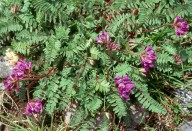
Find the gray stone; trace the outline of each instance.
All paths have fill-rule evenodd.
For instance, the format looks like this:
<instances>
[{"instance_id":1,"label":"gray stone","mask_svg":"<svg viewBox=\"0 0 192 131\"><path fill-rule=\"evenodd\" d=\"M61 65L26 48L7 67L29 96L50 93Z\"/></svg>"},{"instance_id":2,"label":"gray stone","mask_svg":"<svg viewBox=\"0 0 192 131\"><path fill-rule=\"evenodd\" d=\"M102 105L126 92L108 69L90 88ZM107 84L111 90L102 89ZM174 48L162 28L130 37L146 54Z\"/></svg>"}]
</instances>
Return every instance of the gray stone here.
<instances>
[{"instance_id":1,"label":"gray stone","mask_svg":"<svg viewBox=\"0 0 192 131\"><path fill-rule=\"evenodd\" d=\"M147 117L149 117L149 113L147 109L143 108L141 104L137 104L135 105L131 105L130 107L130 111L128 115L126 116L129 118L125 118L124 121L127 127L127 129L126 127L127 131L132 131L139 125L146 122Z\"/></svg>"},{"instance_id":2,"label":"gray stone","mask_svg":"<svg viewBox=\"0 0 192 131\"><path fill-rule=\"evenodd\" d=\"M187 106L191 104L192 104L192 90L190 88L186 88L184 89L180 88L178 89L174 89L170 92L175 95L175 100L177 100L177 101L181 106L183 109L184 110L189 113L192 113L192 111L191 107ZM181 126L179 128L180 131L192 131L192 121L190 121Z\"/></svg>"},{"instance_id":3,"label":"gray stone","mask_svg":"<svg viewBox=\"0 0 192 131\"><path fill-rule=\"evenodd\" d=\"M180 131L192 131L192 121L186 123L180 127Z\"/></svg>"},{"instance_id":4,"label":"gray stone","mask_svg":"<svg viewBox=\"0 0 192 131\"><path fill-rule=\"evenodd\" d=\"M0 78L5 78L11 74L13 70L13 67L7 64L9 63L2 58L4 57L0 57Z\"/></svg>"},{"instance_id":5,"label":"gray stone","mask_svg":"<svg viewBox=\"0 0 192 131\"><path fill-rule=\"evenodd\" d=\"M179 88L180 89L175 89L170 92L175 95L175 100L177 100L177 101L186 112L191 113L192 113L191 107L190 109L188 106L188 105L192 104L192 92L190 88L183 89Z\"/></svg>"},{"instance_id":6,"label":"gray stone","mask_svg":"<svg viewBox=\"0 0 192 131\"><path fill-rule=\"evenodd\" d=\"M4 90L5 88L3 83L2 83L0 83L0 91L1 89Z\"/></svg>"}]
</instances>

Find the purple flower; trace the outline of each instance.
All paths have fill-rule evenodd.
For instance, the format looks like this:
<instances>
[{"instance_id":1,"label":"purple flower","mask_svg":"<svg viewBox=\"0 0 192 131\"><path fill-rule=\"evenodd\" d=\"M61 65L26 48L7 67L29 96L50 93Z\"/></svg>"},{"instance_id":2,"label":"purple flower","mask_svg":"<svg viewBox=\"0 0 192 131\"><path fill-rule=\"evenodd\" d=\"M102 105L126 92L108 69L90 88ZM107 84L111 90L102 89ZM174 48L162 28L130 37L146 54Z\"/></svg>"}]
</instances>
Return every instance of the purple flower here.
<instances>
[{"instance_id":1,"label":"purple flower","mask_svg":"<svg viewBox=\"0 0 192 131\"><path fill-rule=\"evenodd\" d=\"M18 91L19 90L18 81L18 76L15 74L11 74L13 75L8 76L6 80L4 81L4 85L8 92L9 91L10 92L14 90Z\"/></svg>"},{"instance_id":2,"label":"purple flower","mask_svg":"<svg viewBox=\"0 0 192 131\"><path fill-rule=\"evenodd\" d=\"M31 62L26 62L25 60L22 60L18 61L16 66L15 66L11 75L7 77L7 78L4 83L5 88L9 91L13 91L14 90L18 91L19 89L19 88L18 84L19 80L23 79L24 75L26 72L27 71L29 71L31 67Z\"/></svg>"},{"instance_id":3,"label":"purple flower","mask_svg":"<svg viewBox=\"0 0 192 131\"><path fill-rule=\"evenodd\" d=\"M108 33L105 31L104 33L99 35L96 39L95 42L97 43L104 44L106 48L110 48L112 51L116 51L119 50L119 44L113 43L111 42L111 38L110 38Z\"/></svg>"},{"instance_id":4,"label":"purple flower","mask_svg":"<svg viewBox=\"0 0 192 131\"><path fill-rule=\"evenodd\" d=\"M103 32L105 33L99 35L96 39L95 42L98 43L102 44L104 43L107 44L105 43L110 43L111 42L111 38L110 38L108 33L107 32Z\"/></svg>"},{"instance_id":5,"label":"purple flower","mask_svg":"<svg viewBox=\"0 0 192 131\"><path fill-rule=\"evenodd\" d=\"M110 48L114 51L120 50L119 49L119 44L111 43L110 44Z\"/></svg>"},{"instance_id":6,"label":"purple flower","mask_svg":"<svg viewBox=\"0 0 192 131\"><path fill-rule=\"evenodd\" d=\"M131 92L135 87L134 83L133 83L127 75L124 75L121 79L119 76L115 76L115 78L114 78L116 86L118 89L119 94L121 98L125 100L129 99L129 97L131 93Z\"/></svg>"},{"instance_id":7,"label":"purple flower","mask_svg":"<svg viewBox=\"0 0 192 131\"><path fill-rule=\"evenodd\" d=\"M24 71L18 71L20 70L16 71L15 72L15 69L13 73L17 74L19 80L21 80L24 76Z\"/></svg>"},{"instance_id":8,"label":"purple flower","mask_svg":"<svg viewBox=\"0 0 192 131\"><path fill-rule=\"evenodd\" d=\"M173 58L176 63L180 65L182 62L182 60L180 56L176 55L173 57Z\"/></svg>"},{"instance_id":9,"label":"purple flower","mask_svg":"<svg viewBox=\"0 0 192 131\"><path fill-rule=\"evenodd\" d=\"M114 77L115 84L120 84L121 80L120 76L115 76L115 79Z\"/></svg>"},{"instance_id":10,"label":"purple flower","mask_svg":"<svg viewBox=\"0 0 192 131\"><path fill-rule=\"evenodd\" d=\"M129 43L134 42L132 41L133 39L129 37L128 40Z\"/></svg>"},{"instance_id":11,"label":"purple flower","mask_svg":"<svg viewBox=\"0 0 192 131\"><path fill-rule=\"evenodd\" d=\"M27 70L29 70L31 67L32 63L30 62L26 62L25 65Z\"/></svg>"},{"instance_id":12,"label":"purple flower","mask_svg":"<svg viewBox=\"0 0 192 131\"><path fill-rule=\"evenodd\" d=\"M149 69L154 67L154 63L157 59L157 57L151 46L147 46L144 51L141 55L140 59L141 57L141 63L144 67L146 74L149 70Z\"/></svg>"},{"instance_id":13,"label":"purple flower","mask_svg":"<svg viewBox=\"0 0 192 131\"><path fill-rule=\"evenodd\" d=\"M19 79L22 79L24 76L25 72L31 68L31 62L26 62L25 60L22 60L18 61L16 66L14 68L13 73L17 74Z\"/></svg>"},{"instance_id":14,"label":"purple flower","mask_svg":"<svg viewBox=\"0 0 192 131\"><path fill-rule=\"evenodd\" d=\"M180 36L185 34L186 31L187 33L189 29L188 24L184 21L185 20L178 16L174 19L174 23L173 24L175 28L176 36Z\"/></svg>"},{"instance_id":15,"label":"purple flower","mask_svg":"<svg viewBox=\"0 0 192 131\"><path fill-rule=\"evenodd\" d=\"M25 60L21 60L17 62L17 64L14 69L16 71L22 71L29 70L31 67L31 62L26 62Z\"/></svg>"},{"instance_id":16,"label":"purple flower","mask_svg":"<svg viewBox=\"0 0 192 131\"><path fill-rule=\"evenodd\" d=\"M130 81L129 77L126 75L125 74L122 78L122 82L125 84L128 84Z\"/></svg>"},{"instance_id":17,"label":"purple flower","mask_svg":"<svg viewBox=\"0 0 192 131\"><path fill-rule=\"evenodd\" d=\"M35 99L37 100L32 100L29 102L28 103L26 107L25 112L26 115L30 115L34 113L35 114L39 113L42 109L42 104L40 99Z\"/></svg>"}]
</instances>

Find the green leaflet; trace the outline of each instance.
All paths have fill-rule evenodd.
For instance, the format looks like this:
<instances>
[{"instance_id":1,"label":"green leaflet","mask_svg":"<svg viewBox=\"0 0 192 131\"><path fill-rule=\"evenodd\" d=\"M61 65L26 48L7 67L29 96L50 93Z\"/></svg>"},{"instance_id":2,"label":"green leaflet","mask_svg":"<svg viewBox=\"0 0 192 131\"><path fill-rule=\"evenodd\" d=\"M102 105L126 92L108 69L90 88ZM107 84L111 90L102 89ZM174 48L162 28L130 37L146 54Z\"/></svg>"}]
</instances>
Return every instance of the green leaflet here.
<instances>
[{"instance_id":1,"label":"green leaflet","mask_svg":"<svg viewBox=\"0 0 192 131\"><path fill-rule=\"evenodd\" d=\"M108 113L113 116L120 118L124 116L129 117L127 104L133 101L138 101L147 109L152 112L166 114L166 111L162 103L165 101L163 92L168 86L173 87L184 87L190 85L190 81L185 85L184 73L191 69L192 61L191 54L191 41L192 33L188 33L184 36L180 37L176 37L173 25L165 26L163 24L172 24L176 16L180 16L186 20L191 28L190 22L192 9L191 2L186 0L118 0L108 3L103 0L73 0L69 1L63 0L21 0L1 2L0 9L0 48L2 45L1 55L5 55L5 49L10 48L28 61L32 61L32 67L31 71L34 76L28 76L31 78L48 73L51 68L55 69L53 74L37 80L31 89L34 98L40 98L44 101L45 113L52 114L58 111L63 113L72 106L76 106L72 115L71 123L68 124L72 130L114 130L110 128L111 121L107 118L103 118L103 122L98 125L96 119L99 114L103 116ZM113 78L117 75L121 76L128 75L137 87L132 92L130 101L123 101L120 97ZM152 67L145 78L141 71L143 67L140 60L140 56L147 45L152 46L158 57L153 69ZM120 50L116 51L106 49L106 45L95 43L95 40L102 31L107 31L111 37L111 42L119 44ZM177 64L174 60L175 55L181 56L182 60L182 65ZM18 4L19 9L16 13L11 9L14 1ZM26 86L32 81L24 81L21 86ZM26 95L23 87L19 94Z\"/></svg>"},{"instance_id":2,"label":"green leaflet","mask_svg":"<svg viewBox=\"0 0 192 131\"><path fill-rule=\"evenodd\" d=\"M110 94L107 98L107 100L113 108L113 110L118 117L120 118L127 115L127 113L125 103L120 97L119 94L117 94L117 90L115 88L114 90L116 93L112 94Z\"/></svg>"},{"instance_id":3,"label":"green leaflet","mask_svg":"<svg viewBox=\"0 0 192 131\"><path fill-rule=\"evenodd\" d=\"M106 81L106 80L100 79L102 80L97 80L95 90L97 90L101 92L105 92L105 93L109 92L110 88L109 82Z\"/></svg>"}]
</instances>

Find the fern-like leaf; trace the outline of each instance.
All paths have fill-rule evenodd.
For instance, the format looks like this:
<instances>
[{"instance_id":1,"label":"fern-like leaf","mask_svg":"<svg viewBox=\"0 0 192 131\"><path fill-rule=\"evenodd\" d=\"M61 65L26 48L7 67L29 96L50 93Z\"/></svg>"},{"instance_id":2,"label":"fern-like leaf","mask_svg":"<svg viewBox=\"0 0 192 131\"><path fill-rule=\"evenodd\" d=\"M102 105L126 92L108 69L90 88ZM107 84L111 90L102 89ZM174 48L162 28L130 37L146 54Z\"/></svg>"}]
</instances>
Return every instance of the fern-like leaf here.
<instances>
[{"instance_id":1,"label":"fern-like leaf","mask_svg":"<svg viewBox=\"0 0 192 131\"><path fill-rule=\"evenodd\" d=\"M150 111L163 114L166 114L166 109L160 104L151 97L147 90L147 89L146 85L135 83L136 85L136 91L134 93L138 100L143 106L144 107Z\"/></svg>"},{"instance_id":2,"label":"fern-like leaf","mask_svg":"<svg viewBox=\"0 0 192 131\"><path fill-rule=\"evenodd\" d=\"M126 110L126 106L124 102L117 93L118 91L116 90L118 89L113 89L116 93L112 94L109 95L107 99L107 100L111 105L113 108L113 110L118 117L120 118L124 116L126 116L127 112Z\"/></svg>"}]
</instances>

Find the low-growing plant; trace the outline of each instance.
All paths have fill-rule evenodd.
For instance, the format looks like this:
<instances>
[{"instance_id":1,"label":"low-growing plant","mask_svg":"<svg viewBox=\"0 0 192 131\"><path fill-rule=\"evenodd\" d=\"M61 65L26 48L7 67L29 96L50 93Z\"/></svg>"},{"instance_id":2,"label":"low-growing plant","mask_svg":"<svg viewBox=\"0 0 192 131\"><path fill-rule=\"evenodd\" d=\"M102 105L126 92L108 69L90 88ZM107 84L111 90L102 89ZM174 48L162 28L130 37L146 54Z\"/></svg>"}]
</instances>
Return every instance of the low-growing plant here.
<instances>
[{"instance_id":1,"label":"low-growing plant","mask_svg":"<svg viewBox=\"0 0 192 131\"><path fill-rule=\"evenodd\" d=\"M184 87L185 83L190 76L184 73L191 68L192 60L190 55L192 53L190 45L191 41L190 23L192 7L191 2L187 0L127 0L108 1L102 0L73 0L69 1L63 0L58 1L56 0L2 0L0 4L0 31L1 45L3 46L1 54L6 55L5 53L8 48L13 51L12 56L7 56L5 59L11 62L13 68L13 73L8 76L4 83L6 89L10 92L16 92L17 95L27 96L28 106L26 110L26 115L35 114L41 112L51 115L58 113L64 112L63 117L69 117L65 122L69 128L79 130L104 129L108 130L114 126L111 122L111 116L113 120L117 116L120 122L122 117L127 116L129 105L139 102L143 107L152 112L159 113L164 115L168 113L165 102L169 96L165 91L169 88ZM102 117L102 122L98 122L97 117Z\"/></svg>"}]
</instances>

